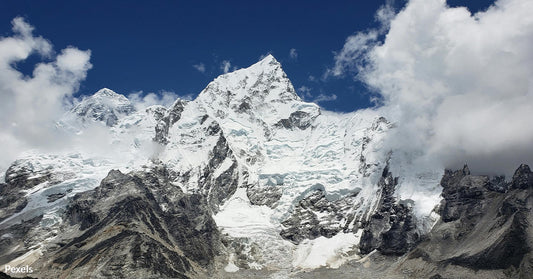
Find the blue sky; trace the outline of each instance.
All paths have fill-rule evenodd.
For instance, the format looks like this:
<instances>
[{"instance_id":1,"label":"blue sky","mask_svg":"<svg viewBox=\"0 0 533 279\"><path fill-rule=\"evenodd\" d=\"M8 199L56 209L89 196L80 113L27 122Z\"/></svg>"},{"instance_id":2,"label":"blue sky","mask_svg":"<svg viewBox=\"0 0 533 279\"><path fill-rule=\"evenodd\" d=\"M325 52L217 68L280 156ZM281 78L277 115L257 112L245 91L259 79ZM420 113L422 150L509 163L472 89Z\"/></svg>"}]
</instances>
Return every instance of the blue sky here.
<instances>
[{"instance_id":1,"label":"blue sky","mask_svg":"<svg viewBox=\"0 0 533 279\"><path fill-rule=\"evenodd\" d=\"M17 16L23 16L35 29L34 34L42 36L50 41L56 52L71 45L83 50L90 49L93 68L89 71L86 80L81 83L79 94L90 94L105 86L125 95L138 91L149 92L172 91L179 95L196 95L214 78L223 73L222 65L226 60L231 64L230 69L250 66L263 55L271 53L280 61L297 90L304 87L310 90L306 100L326 99L318 103L324 108L337 111L351 111L371 105L368 90L361 82L354 80L352 75L322 79L326 70L334 65L334 52L341 50L347 37L355 33L375 27L377 23L374 19L375 12L386 1L187 1L71 1L4 1L0 14L0 35L6 37L11 35L11 20ZM476 1L456 0L447 2L451 6L468 6L472 12L487 8L494 1ZM31 73L35 63L41 61L37 55L32 55L28 60L17 64L18 69L27 74ZM397 12L405 5L405 1L397 1L393 3Z\"/></svg>"}]
</instances>

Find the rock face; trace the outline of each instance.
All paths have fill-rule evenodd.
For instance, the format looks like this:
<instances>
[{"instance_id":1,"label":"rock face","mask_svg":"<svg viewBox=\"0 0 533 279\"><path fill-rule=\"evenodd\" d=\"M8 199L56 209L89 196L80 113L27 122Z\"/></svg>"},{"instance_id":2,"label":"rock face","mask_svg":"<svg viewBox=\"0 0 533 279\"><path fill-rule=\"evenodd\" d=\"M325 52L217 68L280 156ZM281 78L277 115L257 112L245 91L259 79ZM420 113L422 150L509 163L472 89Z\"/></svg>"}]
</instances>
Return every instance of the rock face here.
<instances>
[{"instance_id":1,"label":"rock face","mask_svg":"<svg viewBox=\"0 0 533 279\"><path fill-rule=\"evenodd\" d=\"M212 218L205 198L198 194L184 194L179 187L170 183L168 171L162 166L156 166L143 172L124 174L117 170L112 170L99 186L93 190L76 195L68 206L65 214L66 224L63 235L72 237L62 237L57 242L57 251L49 254L47 263L43 263L42 269L51 261L55 267L42 274L56 274L70 278L77 278L81 276L124 278L133 273L137 276L156 276L160 278L185 278L207 272L213 265L220 241L217 226Z\"/></svg>"},{"instance_id":2,"label":"rock face","mask_svg":"<svg viewBox=\"0 0 533 279\"><path fill-rule=\"evenodd\" d=\"M314 116L307 112L301 111L297 111L290 114L289 118L280 120L276 125L276 126L281 127L283 127L287 129L291 129L298 128L302 130L304 130L311 126L313 120L316 116L315 114Z\"/></svg>"},{"instance_id":3,"label":"rock face","mask_svg":"<svg viewBox=\"0 0 533 279\"><path fill-rule=\"evenodd\" d=\"M381 195L376 212L371 216L370 220L363 224L363 231L359 245L360 250L362 254L367 254L376 249L386 255L402 255L409 251L416 245L421 237L416 229L414 218L411 207L413 205L406 202L397 203L394 194L396 184L398 179L393 177L386 167L378 184L381 189Z\"/></svg>"},{"instance_id":4,"label":"rock face","mask_svg":"<svg viewBox=\"0 0 533 279\"><path fill-rule=\"evenodd\" d=\"M5 183L0 183L0 221L7 219L15 213L22 211L28 204L28 199L25 193L38 185L42 185L45 187L53 185L75 176L73 173L67 170L52 170L48 165L37 163L27 160L17 160L9 167L5 174ZM51 196L51 202L55 201L58 196ZM0 229L6 226L0 225ZM27 216L30 218L36 217L34 216ZM63 193L56 193L59 195Z\"/></svg>"},{"instance_id":5,"label":"rock face","mask_svg":"<svg viewBox=\"0 0 533 279\"><path fill-rule=\"evenodd\" d=\"M168 137L169 128L173 125L179 120L184 109L187 103L186 101L179 99L170 107L168 111L165 109L158 114L156 118L157 124L155 127L155 136L153 140L161 144L166 144L169 142Z\"/></svg>"},{"instance_id":6,"label":"rock face","mask_svg":"<svg viewBox=\"0 0 533 279\"><path fill-rule=\"evenodd\" d=\"M414 271L412 275L428 274L428 268L422 268L423 263L435 266L433 273L444 278L455 276L460 268L472 278L482 278L487 275L477 275L473 272L468 274L468 270L508 270L504 273L494 272L495 276L525 278L530 278L533 270L533 259L531 251L533 240L532 228L533 190L532 172L527 165L521 165L515 173L511 181L504 187L508 189L505 193L494 190L493 184L494 180L486 176L471 175L466 165L462 170L454 171L447 170L441 182L443 189L443 200L438 210L441 218L424 241L408 255L408 260L401 265L406 269Z\"/></svg>"},{"instance_id":7,"label":"rock face","mask_svg":"<svg viewBox=\"0 0 533 279\"><path fill-rule=\"evenodd\" d=\"M354 218L353 213L345 215L348 210L355 202L358 192L353 193L339 200L333 201L328 200L322 187L318 188L309 194L299 202L289 218L282 222L283 228L280 233L283 238L287 239L296 244L306 239L314 239L318 237L323 236L330 238L340 232L352 233L356 231L350 225Z\"/></svg>"}]
</instances>

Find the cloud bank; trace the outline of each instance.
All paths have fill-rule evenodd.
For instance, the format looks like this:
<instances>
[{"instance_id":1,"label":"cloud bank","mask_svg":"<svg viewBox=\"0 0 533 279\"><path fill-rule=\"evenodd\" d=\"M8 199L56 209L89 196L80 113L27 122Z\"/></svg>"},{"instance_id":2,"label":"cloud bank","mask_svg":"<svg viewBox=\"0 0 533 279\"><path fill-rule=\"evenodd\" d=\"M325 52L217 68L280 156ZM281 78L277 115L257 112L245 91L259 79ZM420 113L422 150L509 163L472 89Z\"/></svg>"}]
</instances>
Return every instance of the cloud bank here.
<instances>
[{"instance_id":1,"label":"cloud bank","mask_svg":"<svg viewBox=\"0 0 533 279\"><path fill-rule=\"evenodd\" d=\"M9 37L0 37L0 141L3 145L0 154L0 167L4 167L12 161L21 151L33 148L60 146L60 136L54 132L54 120L58 119L64 112L64 106L72 101L71 95L78 90L80 82L86 78L87 71L92 67L90 62L91 50L82 51L74 47L65 48L58 54L54 53L51 43L42 37L33 35L33 27L20 17L12 20L12 28L13 34ZM36 65L31 76L26 76L16 69L16 64L25 60L31 55L36 55L51 62L41 62Z\"/></svg>"},{"instance_id":2,"label":"cloud bank","mask_svg":"<svg viewBox=\"0 0 533 279\"><path fill-rule=\"evenodd\" d=\"M475 171L481 172L510 174L521 163L533 164L533 126L530 122L533 115L533 20L533 0L499 0L487 10L473 15L465 8L449 8L444 0L410 0L402 11L392 17L384 13L382 23L383 30L376 29L354 35L348 38L343 48L335 57L335 65L328 73L336 76L352 73L380 95L384 113L397 122L398 128L395 133L390 135L387 142L390 148L404 153L396 152L396 159L427 166L457 168L466 162ZM380 34L387 35L382 43L376 40Z\"/></svg>"}]
</instances>

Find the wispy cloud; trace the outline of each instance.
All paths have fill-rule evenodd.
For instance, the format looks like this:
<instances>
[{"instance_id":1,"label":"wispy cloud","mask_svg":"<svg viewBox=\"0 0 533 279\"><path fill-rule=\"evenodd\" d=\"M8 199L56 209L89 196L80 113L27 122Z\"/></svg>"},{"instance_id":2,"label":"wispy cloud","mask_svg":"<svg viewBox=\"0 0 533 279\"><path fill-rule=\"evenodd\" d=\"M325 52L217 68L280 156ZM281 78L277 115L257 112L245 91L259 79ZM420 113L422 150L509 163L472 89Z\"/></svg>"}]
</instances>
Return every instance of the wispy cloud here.
<instances>
[{"instance_id":1,"label":"wispy cloud","mask_svg":"<svg viewBox=\"0 0 533 279\"><path fill-rule=\"evenodd\" d=\"M359 32L347 38L341 51L335 53L335 65L324 73L322 78L326 79L332 76L337 77L343 76L347 73L355 73L356 77L358 73L364 70L368 63L367 53L380 44L378 38L389 30L390 23L396 15L391 0L389 0L379 8L375 15L375 20L378 24L378 28L372 28L363 32Z\"/></svg>"},{"instance_id":2,"label":"wispy cloud","mask_svg":"<svg viewBox=\"0 0 533 279\"><path fill-rule=\"evenodd\" d=\"M310 93L312 89L310 87L304 86L302 86L298 88L297 91L304 100L308 100L308 99L312 98L312 94Z\"/></svg>"},{"instance_id":3,"label":"wispy cloud","mask_svg":"<svg viewBox=\"0 0 533 279\"><path fill-rule=\"evenodd\" d=\"M328 95L326 94L320 94L315 98L313 100L314 103L326 102L333 101L337 99L337 95L333 94Z\"/></svg>"},{"instance_id":4,"label":"wispy cloud","mask_svg":"<svg viewBox=\"0 0 533 279\"><path fill-rule=\"evenodd\" d=\"M192 65L194 69L195 68L198 71L202 73L205 73L206 69L206 68L204 64L205 63L201 63L197 64L194 64Z\"/></svg>"},{"instance_id":5,"label":"wispy cloud","mask_svg":"<svg viewBox=\"0 0 533 279\"><path fill-rule=\"evenodd\" d=\"M174 103L181 96L172 91L161 90L159 93L150 92L146 94L142 91L132 92L127 97L130 101L136 108L137 110L141 110L147 107L155 105L160 105L168 107Z\"/></svg>"},{"instance_id":6,"label":"wispy cloud","mask_svg":"<svg viewBox=\"0 0 533 279\"><path fill-rule=\"evenodd\" d=\"M292 48L292 50L291 48L289 52L289 56L292 60L296 60L298 58L298 54L296 49Z\"/></svg>"},{"instance_id":7,"label":"wispy cloud","mask_svg":"<svg viewBox=\"0 0 533 279\"><path fill-rule=\"evenodd\" d=\"M91 51L83 51L73 47L68 47L60 51L58 55L54 54L51 43L42 37L33 35L33 27L20 17L12 20L12 36L0 38L0 140L3 146L0 151L0 167L3 167L17 156L23 150L33 148L59 146L63 141L61 137L54 132L54 122L64 113L66 104L72 102L72 94L78 90L80 82L85 79L88 71L92 66L90 62ZM42 62L36 65L30 77L25 76L14 67L16 63L26 60L31 54L36 54L50 62Z\"/></svg>"},{"instance_id":8,"label":"wispy cloud","mask_svg":"<svg viewBox=\"0 0 533 279\"><path fill-rule=\"evenodd\" d=\"M231 68L231 62L227 60L226 60L222 61L222 62L220 66L220 68L223 72L225 74L229 72Z\"/></svg>"}]
</instances>

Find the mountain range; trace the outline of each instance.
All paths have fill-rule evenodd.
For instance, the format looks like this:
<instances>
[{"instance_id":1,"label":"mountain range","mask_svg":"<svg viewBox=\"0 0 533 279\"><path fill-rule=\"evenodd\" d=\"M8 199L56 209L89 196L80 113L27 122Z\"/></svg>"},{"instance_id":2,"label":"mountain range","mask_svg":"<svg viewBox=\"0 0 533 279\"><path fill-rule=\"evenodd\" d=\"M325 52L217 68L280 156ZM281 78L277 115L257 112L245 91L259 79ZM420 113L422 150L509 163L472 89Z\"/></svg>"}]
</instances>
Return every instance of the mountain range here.
<instances>
[{"instance_id":1,"label":"mountain range","mask_svg":"<svg viewBox=\"0 0 533 279\"><path fill-rule=\"evenodd\" d=\"M8 275L41 278L390 278L530 278L533 273L532 191L533 174L527 165L520 165L512 178L472 174L467 166L459 170L427 169L396 174L391 159L396 150L387 150L383 138L397 126L376 108L346 113L329 112L300 98L277 60L269 55L252 66L219 76L193 100L178 99L168 107L156 105L140 109L124 96L105 88L77 103L57 121L55 128L71 140L74 147L61 151L29 150L2 172L0 179L0 262ZM7 267L32 267L32 273L10 273Z\"/></svg>"}]
</instances>

